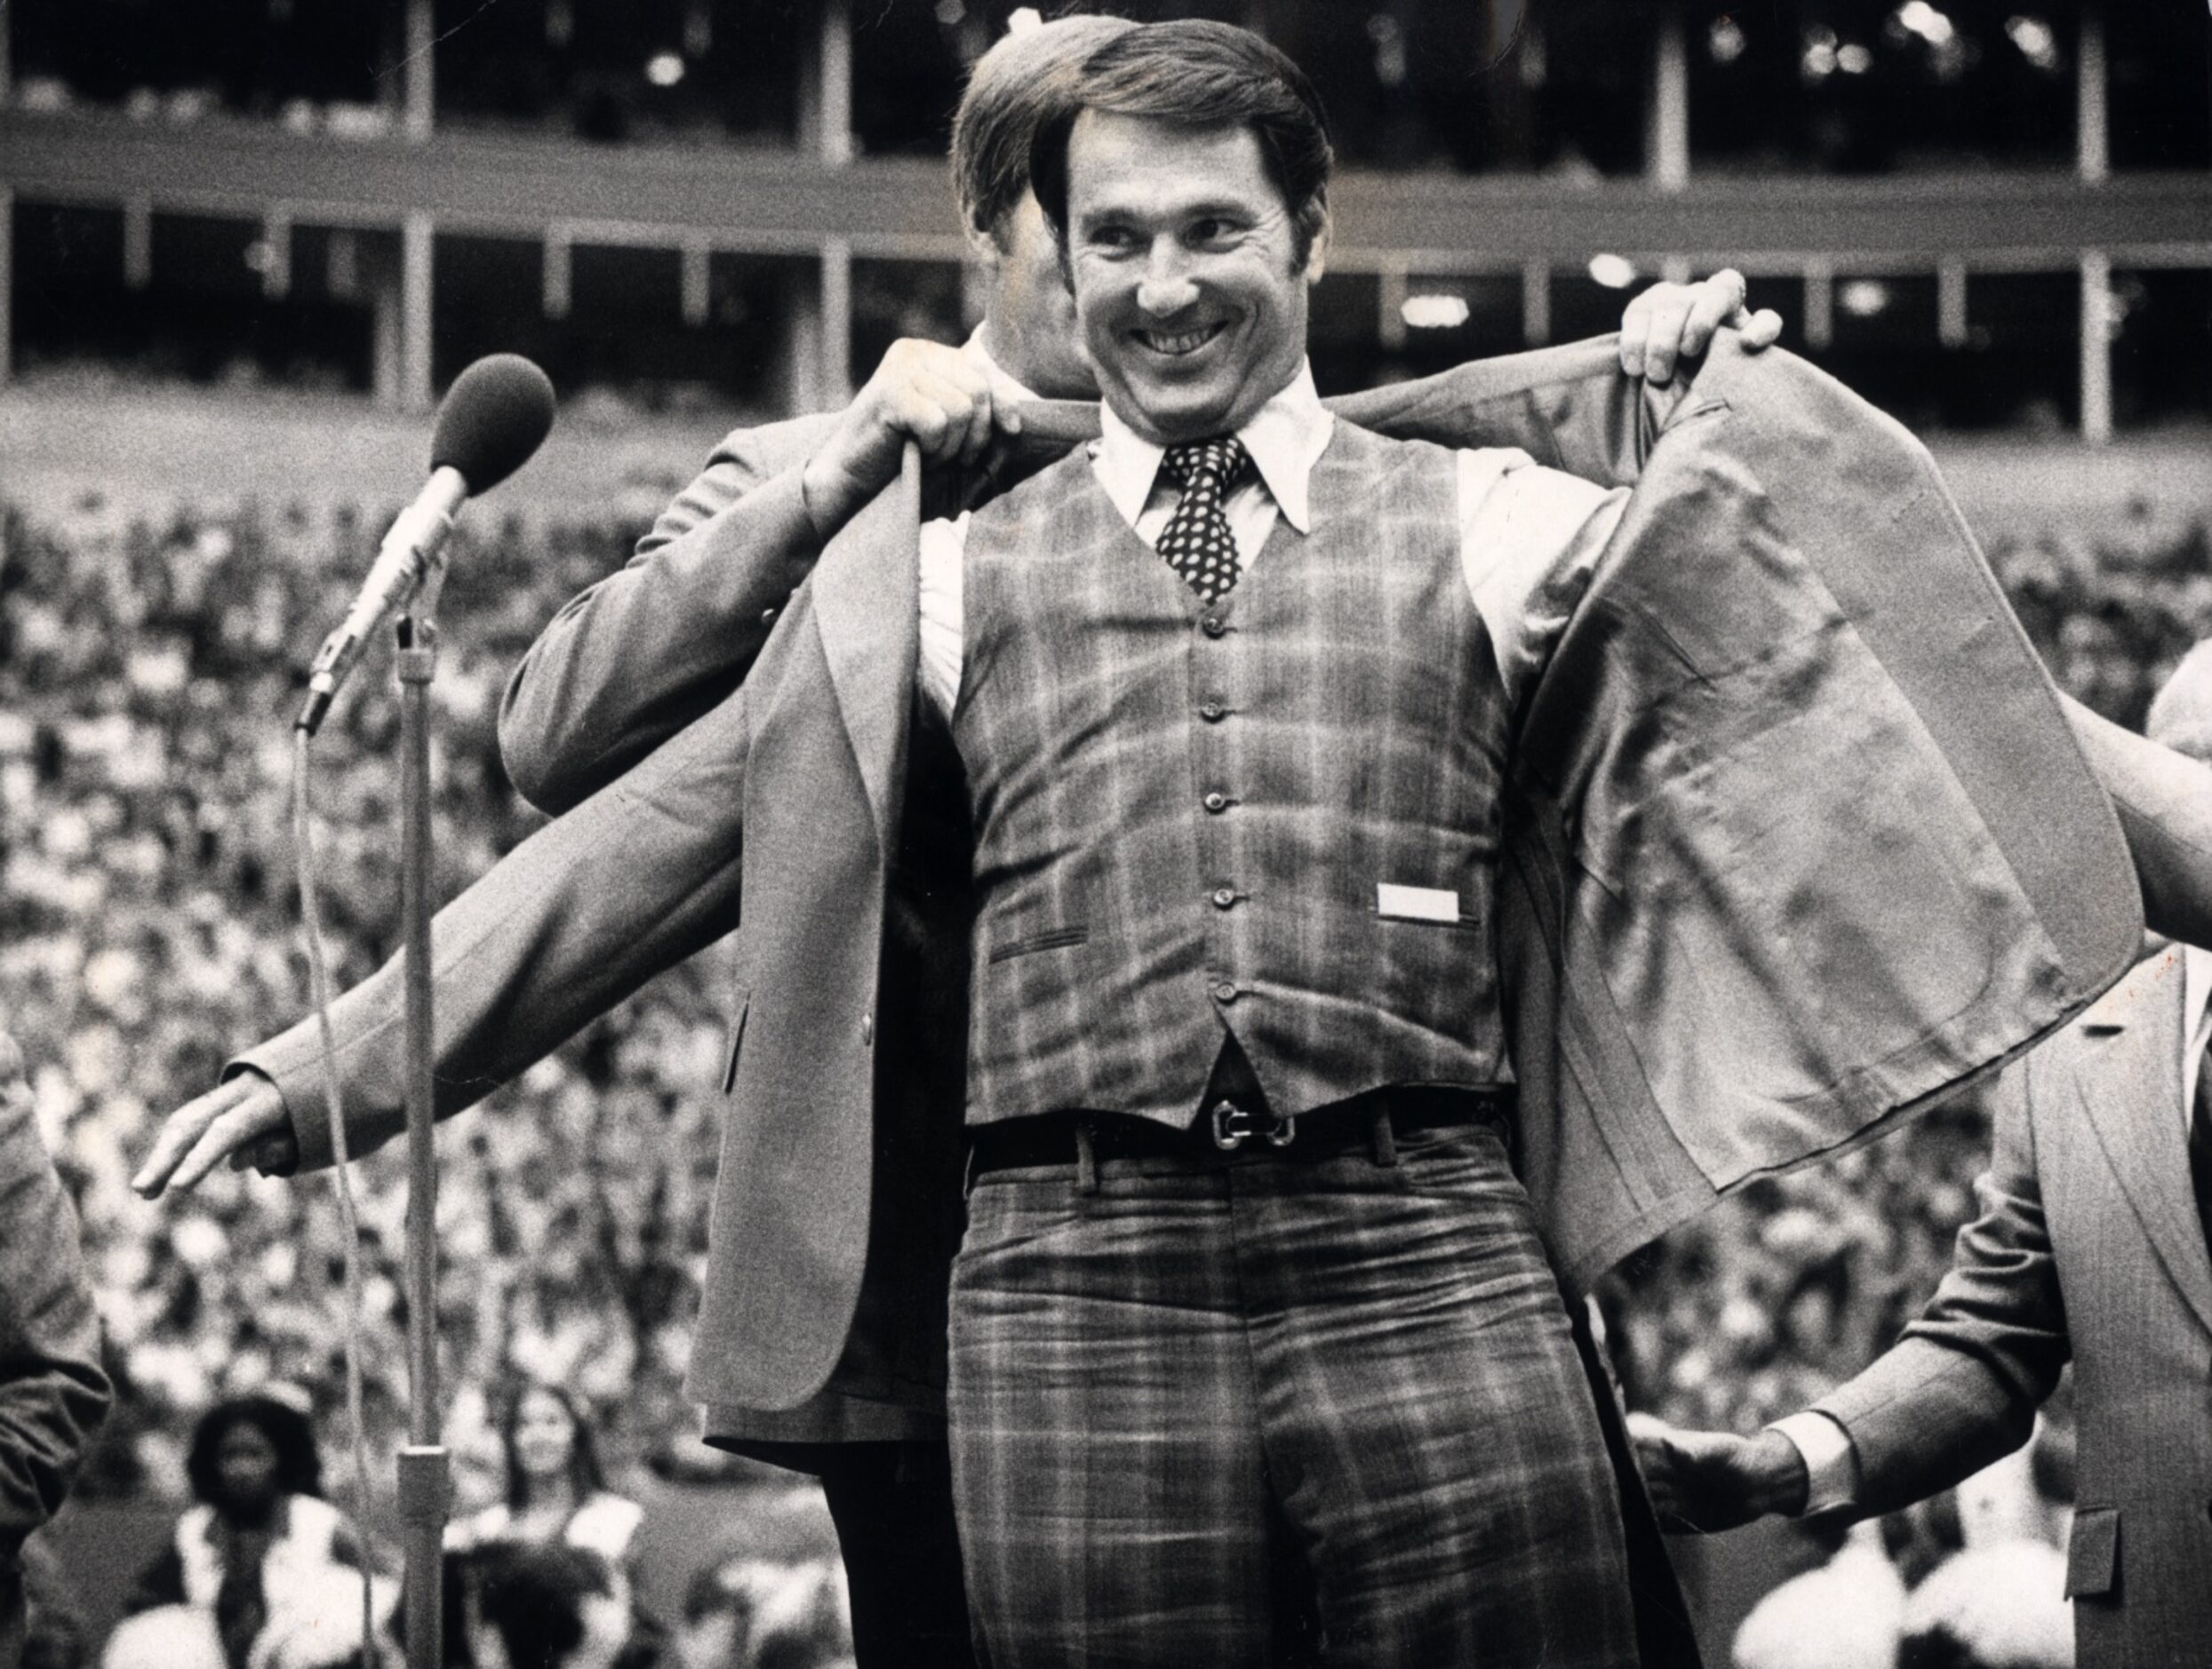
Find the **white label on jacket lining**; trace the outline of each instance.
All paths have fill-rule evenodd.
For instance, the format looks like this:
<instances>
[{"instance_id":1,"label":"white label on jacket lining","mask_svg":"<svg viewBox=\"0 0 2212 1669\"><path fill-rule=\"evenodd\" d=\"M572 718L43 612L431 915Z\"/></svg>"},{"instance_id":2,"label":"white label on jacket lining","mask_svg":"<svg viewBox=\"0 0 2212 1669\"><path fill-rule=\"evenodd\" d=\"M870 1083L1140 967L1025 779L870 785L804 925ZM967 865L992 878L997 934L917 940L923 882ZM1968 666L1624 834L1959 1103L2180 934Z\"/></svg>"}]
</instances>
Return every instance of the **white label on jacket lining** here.
<instances>
[{"instance_id":1,"label":"white label on jacket lining","mask_svg":"<svg viewBox=\"0 0 2212 1669\"><path fill-rule=\"evenodd\" d=\"M1384 916L1417 920L1457 922L1461 916L1459 896L1453 890L1378 882L1378 913Z\"/></svg>"}]
</instances>

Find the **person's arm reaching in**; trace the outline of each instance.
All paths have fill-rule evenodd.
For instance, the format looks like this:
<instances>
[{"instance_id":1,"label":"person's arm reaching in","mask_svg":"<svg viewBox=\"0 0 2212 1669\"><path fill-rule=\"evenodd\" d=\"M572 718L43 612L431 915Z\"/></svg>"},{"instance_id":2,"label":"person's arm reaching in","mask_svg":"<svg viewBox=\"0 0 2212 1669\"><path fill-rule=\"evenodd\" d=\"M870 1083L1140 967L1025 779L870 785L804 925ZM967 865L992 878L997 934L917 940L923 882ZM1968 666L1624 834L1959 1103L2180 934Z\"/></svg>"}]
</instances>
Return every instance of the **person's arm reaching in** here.
<instances>
[{"instance_id":1,"label":"person's arm reaching in","mask_svg":"<svg viewBox=\"0 0 2212 1669\"><path fill-rule=\"evenodd\" d=\"M828 540L896 470L899 445L911 435L929 463L972 462L988 442L995 415L988 378L972 359L945 345L908 339L893 344L875 373L842 412L729 435L702 472L664 511L626 566L579 595L549 624L510 675L499 718L501 751L511 781L536 807L556 815L587 798L737 689Z\"/></svg>"},{"instance_id":2,"label":"person's arm reaching in","mask_svg":"<svg viewBox=\"0 0 2212 1669\"><path fill-rule=\"evenodd\" d=\"M1895 1346L1830 1396L1752 1437L1677 1430L1649 1417L1631 1422L1639 1460L1662 1521L1673 1528L1716 1532L1769 1513L1843 1509L1861 1517L1892 1511L1950 1487L2024 1443L2032 1433L2035 1409L2052 1390L2071 1353L2064 1304L2042 1205L2027 1098L2032 1091L2032 1067L2023 1062L1999 1081L1991 1168L1976 1183L1981 1214L1960 1232L1951 1267L1931 1301Z\"/></svg>"},{"instance_id":3,"label":"person's arm reaching in","mask_svg":"<svg viewBox=\"0 0 2212 1669\"><path fill-rule=\"evenodd\" d=\"M35 1109L18 1045L0 1032L0 1587L12 1580L23 1540L57 1511L88 1442L108 1411L113 1393L101 1365L101 1328L80 1247L76 1216L37 1130Z\"/></svg>"},{"instance_id":4,"label":"person's arm reaching in","mask_svg":"<svg viewBox=\"0 0 2212 1669\"><path fill-rule=\"evenodd\" d=\"M439 1117L461 1110L532 1064L654 975L707 946L736 925L740 898L744 783L750 735L745 684L595 794L531 836L441 912L433 922ZM221 1162L280 1172L331 1162L315 1027L309 1020L238 1058L226 1082L167 1118L132 1186L150 1199L172 1184L189 1187ZM908 438L939 464L971 458L989 435L989 399L932 374L933 355L892 353L850 427L817 449L823 475L805 489L827 533L835 531L897 475ZM398 958L332 1004L332 1023L346 1084L348 1149L358 1154L390 1139L403 1126L403 992Z\"/></svg>"}]
</instances>

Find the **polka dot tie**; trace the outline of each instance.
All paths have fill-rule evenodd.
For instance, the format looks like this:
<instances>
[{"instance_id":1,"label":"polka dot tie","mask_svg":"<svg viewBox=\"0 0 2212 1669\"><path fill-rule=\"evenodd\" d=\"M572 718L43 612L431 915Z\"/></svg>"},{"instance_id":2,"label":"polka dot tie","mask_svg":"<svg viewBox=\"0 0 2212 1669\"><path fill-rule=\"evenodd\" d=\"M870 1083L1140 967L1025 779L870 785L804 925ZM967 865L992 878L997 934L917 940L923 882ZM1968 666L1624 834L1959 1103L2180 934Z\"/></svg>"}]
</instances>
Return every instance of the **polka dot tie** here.
<instances>
[{"instance_id":1,"label":"polka dot tie","mask_svg":"<svg viewBox=\"0 0 2212 1669\"><path fill-rule=\"evenodd\" d=\"M1235 586L1240 570L1239 556L1223 501L1250 468L1250 459L1241 442L1231 436L1170 446L1162 459L1162 469L1183 486L1182 495L1158 540L1157 551L1207 604L1216 601Z\"/></svg>"}]
</instances>

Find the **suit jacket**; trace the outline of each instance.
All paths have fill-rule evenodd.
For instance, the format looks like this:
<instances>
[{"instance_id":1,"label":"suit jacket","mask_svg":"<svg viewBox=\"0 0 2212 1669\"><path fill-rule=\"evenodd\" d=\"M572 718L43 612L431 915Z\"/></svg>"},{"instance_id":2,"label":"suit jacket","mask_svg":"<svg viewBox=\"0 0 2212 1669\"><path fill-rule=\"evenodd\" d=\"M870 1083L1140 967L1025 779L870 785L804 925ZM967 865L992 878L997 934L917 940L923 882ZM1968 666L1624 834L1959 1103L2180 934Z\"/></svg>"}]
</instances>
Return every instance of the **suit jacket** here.
<instances>
[{"instance_id":1,"label":"suit jacket","mask_svg":"<svg viewBox=\"0 0 2212 1669\"><path fill-rule=\"evenodd\" d=\"M1343 406L1359 422L1456 443L1510 415L1584 401L1655 429L1626 518L1521 719L1509 874L1502 900L1522 1096L1520 1159L1563 1278L1574 1288L1740 1182L1852 1143L1984 1074L2073 1016L2124 970L2139 938L2139 900L2110 803L2083 767L2048 683L1923 451L1897 426L1786 353L1744 355L1724 339L1667 415L1625 402L1605 342L1479 364ZM516 852L439 916L440 1114L458 1111L666 967L745 921L731 1014L728 1118L691 1386L698 1401L788 1408L830 1380L851 1324L867 1253L880 1030L910 1040L911 995L881 980L890 877L912 867L902 811L914 702L916 475L907 475L842 531L778 618L741 685ZM402 1127L396 963L337 1006L355 1151L367 1151ZM243 1057L283 1089L308 1167L331 1152L317 1108L311 1026ZM958 1141L950 1119L902 1136L909 1153ZM940 897L945 882L922 865L911 891Z\"/></svg>"},{"instance_id":2,"label":"suit jacket","mask_svg":"<svg viewBox=\"0 0 2212 1669\"><path fill-rule=\"evenodd\" d=\"M1845 1425L1858 1456L1862 1481L1854 1510L1878 1514L1953 1484L2024 1441L2070 1354L2077 1368L2078 1478L2066 1587L2074 1602L2078 1661L2088 1669L2200 1665L2212 1631L2212 1263L2195 1208L2182 1112L2183 956L2170 951L2144 962L2064 1033L2007 1074L1998 1094L1992 1166L1977 1185L1982 1213L1960 1233L1952 1266L1931 1302L1894 1348L1817 1407Z\"/></svg>"},{"instance_id":3,"label":"suit jacket","mask_svg":"<svg viewBox=\"0 0 2212 1669\"><path fill-rule=\"evenodd\" d=\"M17 1561L24 1539L58 1510L80 1458L109 1406L113 1392L100 1364L101 1330L79 1246L76 1218L40 1138L29 1098L0 1092L0 1649L20 1633L23 1609Z\"/></svg>"}]
</instances>

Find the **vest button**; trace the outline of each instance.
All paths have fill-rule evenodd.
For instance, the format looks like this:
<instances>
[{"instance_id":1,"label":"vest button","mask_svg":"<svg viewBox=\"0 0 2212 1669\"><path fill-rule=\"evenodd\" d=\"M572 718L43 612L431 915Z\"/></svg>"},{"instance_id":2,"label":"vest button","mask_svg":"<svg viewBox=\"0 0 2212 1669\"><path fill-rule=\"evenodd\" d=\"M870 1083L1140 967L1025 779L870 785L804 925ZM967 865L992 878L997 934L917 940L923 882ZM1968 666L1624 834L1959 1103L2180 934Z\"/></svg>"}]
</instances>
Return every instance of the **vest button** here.
<instances>
[{"instance_id":1,"label":"vest button","mask_svg":"<svg viewBox=\"0 0 2212 1669\"><path fill-rule=\"evenodd\" d=\"M1202 803L1204 808L1209 813L1217 814L1222 813L1227 809L1229 802L1226 796L1218 791L1205 794Z\"/></svg>"},{"instance_id":2,"label":"vest button","mask_svg":"<svg viewBox=\"0 0 2212 1669\"><path fill-rule=\"evenodd\" d=\"M1223 703L1214 700L1209 700L1199 707L1200 716L1208 723L1219 723L1226 715L1226 709Z\"/></svg>"},{"instance_id":3,"label":"vest button","mask_svg":"<svg viewBox=\"0 0 2212 1669\"><path fill-rule=\"evenodd\" d=\"M1209 636L1218 638L1223 635L1227 628L1225 621L1218 615L1209 614L1202 619L1200 624L1202 631Z\"/></svg>"},{"instance_id":4,"label":"vest button","mask_svg":"<svg viewBox=\"0 0 2212 1669\"><path fill-rule=\"evenodd\" d=\"M1237 894L1232 887L1225 885L1215 890L1211 895L1211 901L1216 907L1224 910L1231 908L1236 903Z\"/></svg>"},{"instance_id":5,"label":"vest button","mask_svg":"<svg viewBox=\"0 0 2212 1669\"><path fill-rule=\"evenodd\" d=\"M765 625L772 623L776 618L778 611L777 608L772 605L763 610L760 619L762 623Z\"/></svg>"},{"instance_id":6,"label":"vest button","mask_svg":"<svg viewBox=\"0 0 2212 1669\"><path fill-rule=\"evenodd\" d=\"M1212 994L1216 1000L1225 1004L1234 1002L1240 994L1240 988L1233 981L1226 980L1218 981L1212 987Z\"/></svg>"}]
</instances>

